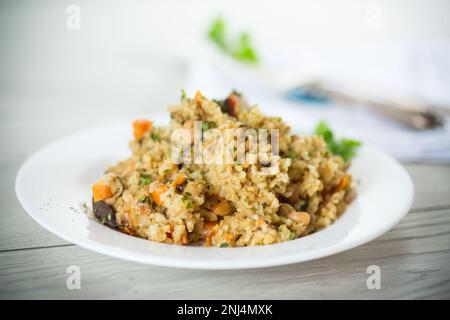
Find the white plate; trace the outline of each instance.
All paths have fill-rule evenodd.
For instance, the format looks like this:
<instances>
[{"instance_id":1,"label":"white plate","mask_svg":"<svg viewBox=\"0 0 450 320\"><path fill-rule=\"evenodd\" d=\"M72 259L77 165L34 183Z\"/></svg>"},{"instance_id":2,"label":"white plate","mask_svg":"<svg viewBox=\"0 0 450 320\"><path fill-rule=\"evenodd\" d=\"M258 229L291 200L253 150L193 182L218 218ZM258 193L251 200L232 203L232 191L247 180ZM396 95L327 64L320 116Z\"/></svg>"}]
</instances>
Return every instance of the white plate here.
<instances>
[{"instance_id":1,"label":"white plate","mask_svg":"<svg viewBox=\"0 0 450 320\"><path fill-rule=\"evenodd\" d=\"M350 170L357 182L358 197L341 217L331 226L317 233L303 238L274 245L240 248L214 248L192 247L162 244L149 241L126 235L108 228L85 215L81 207L82 202L90 204L92 183L101 176L107 166L129 156L128 141L131 137L130 120L118 124L99 127L61 139L43 148L28 159L21 168L16 179L16 191L19 201L32 218L48 230L66 240L88 249L117 258L143 263L164 266L201 269L234 269L276 266L320 258L350 249L377 238L397 224L410 209L413 198L413 184L408 174L398 162L383 152L371 146L363 146L354 160ZM156 114L147 116L159 125L168 122L168 115Z\"/></svg>"}]
</instances>

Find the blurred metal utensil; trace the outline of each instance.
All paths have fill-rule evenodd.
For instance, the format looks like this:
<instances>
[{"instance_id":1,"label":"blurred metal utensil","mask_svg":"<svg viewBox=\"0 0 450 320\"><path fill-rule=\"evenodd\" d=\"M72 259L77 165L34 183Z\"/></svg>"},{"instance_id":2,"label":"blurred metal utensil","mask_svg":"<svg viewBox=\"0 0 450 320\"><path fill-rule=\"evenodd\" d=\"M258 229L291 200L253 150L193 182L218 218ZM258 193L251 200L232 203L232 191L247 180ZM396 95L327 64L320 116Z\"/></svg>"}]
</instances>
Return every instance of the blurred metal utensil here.
<instances>
[{"instance_id":1,"label":"blurred metal utensil","mask_svg":"<svg viewBox=\"0 0 450 320\"><path fill-rule=\"evenodd\" d=\"M393 98L387 98L375 97L365 92L361 92L354 88L348 88L332 83L321 81L310 81L296 88L306 96L317 98L319 100L324 99L347 105L351 105L365 108L382 114L398 121L416 129L421 130L439 127L443 126L445 122L444 110L438 107L429 105L416 101L409 101L409 99Z\"/></svg>"}]
</instances>

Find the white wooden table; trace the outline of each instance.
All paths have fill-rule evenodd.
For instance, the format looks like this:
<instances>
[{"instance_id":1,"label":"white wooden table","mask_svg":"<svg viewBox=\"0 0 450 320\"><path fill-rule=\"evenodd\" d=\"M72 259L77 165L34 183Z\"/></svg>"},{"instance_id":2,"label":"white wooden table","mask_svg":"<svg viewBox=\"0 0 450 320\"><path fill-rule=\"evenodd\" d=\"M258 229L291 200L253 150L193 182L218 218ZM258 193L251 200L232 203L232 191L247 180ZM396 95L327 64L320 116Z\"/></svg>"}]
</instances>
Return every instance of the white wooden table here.
<instances>
[{"instance_id":1,"label":"white wooden table","mask_svg":"<svg viewBox=\"0 0 450 320\"><path fill-rule=\"evenodd\" d=\"M119 260L88 251L57 238L34 222L20 206L16 198L14 188L15 175L22 162L30 153L55 137L82 127L94 125L100 118L98 112L92 117L76 116L89 110L89 102L80 103L84 108L71 106L58 110L51 101L40 101L40 112L24 112L24 106L32 102L18 97L8 100L8 96L2 95L0 178L0 298L172 298L225 299L238 298L257 299L284 298L288 299L311 298L450 298L450 166L438 166L418 164L405 164L414 181L416 192L413 208L403 221L392 230L377 240L352 250L333 256L310 262L260 270L228 271L196 271L148 266ZM366 270L369 265L378 265L381 269L381 290L369 290L366 285L367 275ZM81 269L81 290L70 290L66 289L67 269L71 265L78 265ZM103 116L102 121L112 121L121 116L112 112Z\"/></svg>"},{"instance_id":2,"label":"white wooden table","mask_svg":"<svg viewBox=\"0 0 450 320\"><path fill-rule=\"evenodd\" d=\"M98 123L119 120L122 116L153 111L177 100L184 81L179 75L185 66L174 63L162 63L167 55L160 48L165 45L177 49L178 40L190 47L190 32L180 26L190 25L184 19L191 17L182 10L179 19L172 18L168 25L175 24L167 36L159 34L168 27L160 13L157 6L139 16L140 10L131 20L118 14L123 11L108 3L103 6L80 0L85 18L80 32L69 32L65 29L66 7L50 1L36 2L28 1L16 6L11 3L0 10L2 47L0 57L0 298L85 298L262 299L281 298L290 299L313 298L450 298L450 166L405 164L414 181L416 193L412 210L398 226L377 240L347 252L310 262L275 268L238 271L199 271L154 267L119 260L88 251L57 238L34 222L19 205L14 190L15 176L22 162L34 151L57 137ZM366 270L371 264L381 267L381 290L369 290L366 285L367 275ZM81 290L66 289L67 269L71 264L81 267ZM142 43L155 46L150 49L137 47ZM154 60L158 63L149 68L148 62ZM192 16L192 23L198 20ZM148 37L153 41L143 41Z\"/></svg>"}]
</instances>

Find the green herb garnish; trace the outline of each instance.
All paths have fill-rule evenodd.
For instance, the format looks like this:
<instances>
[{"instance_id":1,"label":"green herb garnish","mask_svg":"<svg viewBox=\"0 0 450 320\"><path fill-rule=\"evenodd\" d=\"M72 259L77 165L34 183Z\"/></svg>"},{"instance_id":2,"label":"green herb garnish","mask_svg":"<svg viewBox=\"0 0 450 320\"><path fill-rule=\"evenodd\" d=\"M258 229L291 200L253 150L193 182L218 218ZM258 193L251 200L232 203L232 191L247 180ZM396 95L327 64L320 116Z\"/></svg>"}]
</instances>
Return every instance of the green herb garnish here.
<instances>
[{"instance_id":1,"label":"green herb garnish","mask_svg":"<svg viewBox=\"0 0 450 320\"><path fill-rule=\"evenodd\" d=\"M202 122L202 123L201 127L203 131L207 131L209 128L209 124L206 122Z\"/></svg>"},{"instance_id":2,"label":"green herb garnish","mask_svg":"<svg viewBox=\"0 0 450 320\"><path fill-rule=\"evenodd\" d=\"M149 185L152 181L151 177L146 175L141 175L139 184L142 185Z\"/></svg>"},{"instance_id":3,"label":"green herb garnish","mask_svg":"<svg viewBox=\"0 0 450 320\"><path fill-rule=\"evenodd\" d=\"M187 209L191 209L192 207L192 203L189 201L188 200L186 207Z\"/></svg>"},{"instance_id":4,"label":"green herb garnish","mask_svg":"<svg viewBox=\"0 0 450 320\"><path fill-rule=\"evenodd\" d=\"M185 202L189 200L192 194L188 192L184 192L186 193L183 193L182 197L182 201Z\"/></svg>"},{"instance_id":5,"label":"green herb garnish","mask_svg":"<svg viewBox=\"0 0 450 320\"><path fill-rule=\"evenodd\" d=\"M295 159L297 158L297 154L294 151L290 150L288 151L287 151L285 155L287 157L285 158Z\"/></svg>"},{"instance_id":6,"label":"green herb garnish","mask_svg":"<svg viewBox=\"0 0 450 320\"><path fill-rule=\"evenodd\" d=\"M218 125L214 122L202 122L201 129L202 127L202 131L206 131L210 129L218 127L216 126Z\"/></svg>"},{"instance_id":7,"label":"green herb garnish","mask_svg":"<svg viewBox=\"0 0 450 320\"><path fill-rule=\"evenodd\" d=\"M159 134L152 132L151 135L152 140L160 142L158 141L161 141L161 136L160 138Z\"/></svg>"},{"instance_id":8,"label":"green herb garnish","mask_svg":"<svg viewBox=\"0 0 450 320\"><path fill-rule=\"evenodd\" d=\"M326 123L322 121L317 126L315 130L315 134L321 136L325 141L330 152L336 155L340 155L347 164L356 154L357 149L361 146L361 142L354 140L345 138L338 140L334 138L334 135L331 129Z\"/></svg>"},{"instance_id":9,"label":"green herb garnish","mask_svg":"<svg viewBox=\"0 0 450 320\"><path fill-rule=\"evenodd\" d=\"M211 41L227 54L239 61L254 64L258 63L258 58L254 48L253 48L250 35L247 33L240 33L235 39L231 40L227 34L227 30L225 21L219 17L214 20L209 30L208 35Z\"/></svg>"},{"instance_id":10,"label":"green herb garnish","mask_svg":"<svg viewBox=\"0 0 450 320\"><path fill-rule=\"evenodd\" d=\"M220 248L224 248L229 247L229 244L227 243L222 243L220 246Z\"/></svg>"},{"instance_id":11,"label":"green herb garnish","mask_svg":"<svg viewBox=\"0 0 450 320\"><path fill-rule=\"evenodd\" d=\"M181 89L181 100L183 100L187 98L187 94L185 90L183 89Z\"/></svg>"}]
</instances>

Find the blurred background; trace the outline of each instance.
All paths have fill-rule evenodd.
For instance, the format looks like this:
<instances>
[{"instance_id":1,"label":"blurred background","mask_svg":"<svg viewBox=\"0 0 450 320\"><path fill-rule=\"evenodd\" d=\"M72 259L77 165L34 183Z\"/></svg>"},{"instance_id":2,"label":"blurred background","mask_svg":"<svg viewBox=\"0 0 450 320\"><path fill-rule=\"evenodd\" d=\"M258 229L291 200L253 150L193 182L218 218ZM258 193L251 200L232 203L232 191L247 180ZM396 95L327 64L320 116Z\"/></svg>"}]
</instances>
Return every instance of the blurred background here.
<instances>
[{"instance_id":1,"label":"blurred background","mask_svg":"<svg viewBox=\"0 0 450 320\"><path fill-rule=\"evenodd\" d=\"M326 120L338 133L377 144L403 161L449 163L450 159L450 132L446 124L434 129L418 130L358 106L347 108L328 99L324 101L299 94L297 88L311 79L324 79L351 89L358 87L381 99L387 93L439 107L439 112L446 114L450 101L450 2L446 0L393 0L239 1L102 1L60 1L2 0L0 6L0 86L1 150L13 148L17 154L28 152L61 135L83 128L118 120L125 116L138 116L157 111L164 111L168 105L177 103L182 88L192 95L199 88L208 98L223 97L235 88L246 95L251 103L259 104L264 111L283 116L283 110L296 110L299 116L287 120L310 131L319 120ZM258 57L253 62L232 53L209 34L220 20L229 43L246 33L244 44ZM34 130L28 137L16 134L30 129Z\"/></svg>"}]
</instances>

